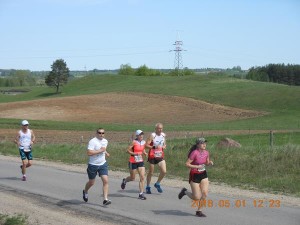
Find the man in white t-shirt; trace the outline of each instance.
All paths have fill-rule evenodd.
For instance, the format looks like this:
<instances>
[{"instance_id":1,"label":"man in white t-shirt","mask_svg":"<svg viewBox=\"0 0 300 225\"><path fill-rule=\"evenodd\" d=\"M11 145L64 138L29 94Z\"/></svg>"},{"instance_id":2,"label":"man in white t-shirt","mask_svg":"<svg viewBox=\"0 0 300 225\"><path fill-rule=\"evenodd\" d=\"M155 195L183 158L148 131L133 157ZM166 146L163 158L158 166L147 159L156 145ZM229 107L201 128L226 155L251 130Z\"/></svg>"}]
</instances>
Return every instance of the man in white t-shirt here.
<instances>
[{"instance_id":1,"label":"man in white t-shirt","mask_svg":"<svg viewBox=\"0 0 300 225\"><path fill-rule=\"evenodd\" d=\"M30 129L29 128L29 123L26 119L21 122L21 130L18 131L16 137L14 141L17 145L19 149L20 157L21 155L22 165L20 166L22 173L22 180L26 182L26 168L30 167L32 165L32 161L33 159L31 149L32 151L32 146L35 141L35 137L34 132Z\"/></svg>"},{"instance_id":2,"label":"man in white t-shirt","mask_svg":"<svg viewBox=\"0 0 300 225\"><path fill-rule=\"evenodd\" d=\"M109 153L106 150L108 143L108 142L104 137L105 132L103 128L99 128L96 132L96 137L93 138L89 141L87 149L87 154L89 157L87 172L89 179L90 180L86 183L85 188L83 191L83 199L86 203L88 200L88 190L94 185L97 174L98 172L99 178L100 176L103 184L103 196L104 198L103 205L107 205L111 204L111 202L108 198L108 165L106 161L105 156L109 157Z\"/></svg>"}]
</instances>

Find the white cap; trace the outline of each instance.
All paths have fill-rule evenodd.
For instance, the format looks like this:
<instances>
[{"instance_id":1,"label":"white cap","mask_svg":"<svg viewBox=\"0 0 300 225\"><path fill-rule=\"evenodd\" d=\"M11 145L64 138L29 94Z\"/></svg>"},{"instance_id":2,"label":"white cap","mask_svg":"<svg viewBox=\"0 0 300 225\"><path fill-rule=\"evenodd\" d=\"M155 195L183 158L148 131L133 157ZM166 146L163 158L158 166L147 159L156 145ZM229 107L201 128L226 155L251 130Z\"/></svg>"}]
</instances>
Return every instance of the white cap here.
<instances>
[{"instance_id":1,"label":"white cap","mask_svg":"<svg viewBox=\"0 0 300 225\"><path fill-rule=\"evenodd\" d=\"M136 136L143 134L144 134L142 130L136 130L135 135L136 133Z\"/></svg>"},{"instance_id":2,"label":"white cap","mask_svg":"<svg viewBox=\"0 0 300 225\"><path fill-rule=\"evenodd\" d=\"M23 125L29 125L29 122L26 120L24 120L20 123Z\"/></svg>"}]
</instances>

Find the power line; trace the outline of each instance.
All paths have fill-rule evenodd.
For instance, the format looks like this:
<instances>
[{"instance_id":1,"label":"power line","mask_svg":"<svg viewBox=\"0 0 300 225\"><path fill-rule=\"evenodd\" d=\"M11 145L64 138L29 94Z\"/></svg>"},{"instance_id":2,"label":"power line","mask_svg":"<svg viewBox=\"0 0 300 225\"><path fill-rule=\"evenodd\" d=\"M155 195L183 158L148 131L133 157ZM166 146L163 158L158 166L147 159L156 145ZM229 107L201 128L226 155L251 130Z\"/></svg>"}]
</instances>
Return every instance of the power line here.
<instances>
[{"instance_id":1,"label":"power line","mask_svg":"<svg viewBox=\"0 0 300 225\"><path fill-rule=\"evenodd\" d=\"M183 51L187 51L182 48L183 43L184 42L180 40L179 36L179 32L177 32L177 39L173 45L175 45L175 49L169 51L174 51L175 53L174 66L174 70L177 71L177 76L182 75L183 65L182 55L181 52Z\"/></svg>"}]
</instances>

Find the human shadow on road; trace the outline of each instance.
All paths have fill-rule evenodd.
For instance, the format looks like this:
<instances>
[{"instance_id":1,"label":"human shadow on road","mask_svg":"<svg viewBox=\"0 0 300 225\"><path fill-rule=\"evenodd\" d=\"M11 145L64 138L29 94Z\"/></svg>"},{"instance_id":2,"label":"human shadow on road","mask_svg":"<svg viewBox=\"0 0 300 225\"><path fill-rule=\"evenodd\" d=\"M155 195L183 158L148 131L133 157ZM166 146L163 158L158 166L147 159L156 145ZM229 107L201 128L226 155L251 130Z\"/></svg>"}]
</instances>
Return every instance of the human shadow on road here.
<instances>
[{"instance_id":1,"label":"human shadow on road","mask_svg":"<svg viewBox=\"0 0 300 225\"><path fill-rule=\"evenodd\" d=\"M0 179L7 180L15 180L22 181L21 178L22 177L1 177Z\"/></svg>"},{"instance_id":2,"label":"human shadow on road","mask_svg":"<svg viewBox=\"0 0 300 225\"><path fill-rule=\"evenodd\" d=\"M62 200L57 202L56 205L61 206L71 205L86 204L86 203L77 199L73 199L71 200Z\"/></svg>"},{"instance_id":3,"label":"human shadow on road","mask_svg":"<svg viewBox=\"0 0 300 225\"><path fill-rule=\"evenodd\" d=\"M99 206L99 204L92 203L88 202L88 203L81 201L77 199L73 199L71 200L62 200L57 202L56 205L61 207L75 205L87 204L90 205Z\"/></svg>"},{"instance_id":4,"label":"human shadow on road","mask_svg":"<svg viewBox=\"0 0 300 225\"><path fill-rule=\"evenodd\" d=\"M120 190L117 192L122 193L136 193L140 192L136 189L126 189L124 190Z\"/></svg>"},{"instance_id":5,"label":"human shadow on road","mask_svg":"<svg viewBox=\"0 0 300 225\"><path fill-rule=\"evenodd\" d=\"M107 206L106 205L102 205L102 203L100 202L97 204L98 203L84 202L77 199L73 199L71 200L62 200L56 203L57 206L65 208L63 207L66 207L73 208L79 205L83 205L88 206L94 206L98 207L107 208ZM80 206L80 210L81 209L83 208Z\"/></svg>"},{"instance_id":6,"label":"human shadow on road","mask_svg":"<svg viewBox=\"0 0 300 225\"><path fill-rule=\"evenodd\" d=\"M182 216L191 216L191 214L189 213L183 212L179 210L152 210L154 214L161 215L167 215Z\"/></svg>"},{"instance_id":7,"label":"human shadow on road","mask_svg":"<svg viewBox=\"0 0 300 225\"><path fill-rule=\"evenodd\" d=\"M114 197L121 198L119 197L124 197L128 198L137 199L137 197L133 197L125 194L127 193L137 193L138 196L138 192L136 190L131 192L125 191L118 191L121 193L119 194L109 194L109 196ZM124 194L120 194L122 193L124 193Z\"/></svg>"},{"instance_id":8,"label":"human shadow on road","mask_svg":"<svg viewBox=\"0 0 300 225\"><path fill-rule=\"evenodd\" d=\"M126 189L124 190L118 190L119 193L137 193L138 195L139 191L138 189ZM153 194L153 191L151 195L153 196L156 195L157 196L158 195L162 195L160 193L156 193L154 192ZM147 193L146 196L148 195Z\"/></svg>"}]
</instances>

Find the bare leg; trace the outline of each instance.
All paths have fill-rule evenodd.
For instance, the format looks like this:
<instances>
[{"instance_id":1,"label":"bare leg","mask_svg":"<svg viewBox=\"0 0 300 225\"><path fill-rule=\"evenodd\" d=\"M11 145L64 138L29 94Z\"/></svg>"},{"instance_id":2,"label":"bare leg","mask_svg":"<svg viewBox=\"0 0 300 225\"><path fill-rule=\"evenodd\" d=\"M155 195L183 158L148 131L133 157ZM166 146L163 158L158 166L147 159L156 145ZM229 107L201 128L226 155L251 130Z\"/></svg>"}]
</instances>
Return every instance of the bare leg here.
<instances>
[{"instance_id":1,"label":"bare leg","mask_svg":"<svg viewBox=\"0 0 300 225\"><path fill-rule=\"evenodd\" d=\"M200 203L206 199L208 192L208 187L209 185L208 178L204 178L206 179L201 180L200 185L201 194ZM202 205L204 204L198 204L198 211L201 211Z\"/></svg>"},{"instance_id":2,"label":"bare leg","mask_svg":"<svg viewBox=\"0 0 300 225\"><path fill-rule=\"evenodd\" d=\"M108 198L108 176L106 175L101 175L101 177L103 184L103 194L104 200L107 200Z\"/></svg>"},{"instance_id":3,"label":"bare leg","mask_svg":"<svg viewBox=\"0 0 300 225\"><path fill-rule=\"evenodd\" d=\"M147 174L147 186L150 186L151 180L154 170L154 164L149 164L149 170Z\"/></svg>"},{"instance_id":4,"label":"bare leg","mask_svg":"<svg viewBox=\"0 0 300 225\"><path fill-rule=\"evenodd\" d=\"M158 165L160 169L160 173L158 178L157 183L160 183L162 179L163 179L166 174L166 163L164 159L163 161L159 162Z\"/></svg>"},{"instance_id":5,"label":"bare leg","mask_svg":"<svg viewBox=\"0 0 300 225\"><path fill-rule=\"evenodd\" d=\"M138 170L139 175L140 179L139 184L139 189L140 193L143 193L144 188L145 174L145 167L139 167Z\"/></svg>"},{"instance_id":6,"label":"bare leg","mask_svg":"<svg viewBox=\"0 0 300 225\"><path fill-rule=\"evenodd\" d=\"M186 195L191 199L196 201L200 200L201 196L200 184L198 183L196 183L192 181L190 182L191 190L193 192L186 191Z\"/></svg>"},{"instance_id":7,"label":"bare leg","mask_svg":"<svg viewBox=\"0 0 300 225\"><path fill-rule=\"evenodd\" d=\"M85 187L85 191L84 189L85 193L88 193L88 190L94 185L95 181L95 179L91 179L86 183Z\"/></svg>"},{"instance_id":8,"label":"bare leg","mask_svg":"<svg viewBox=\"0 0 300 225\"><path fill-rule=\"evenodd\" d=\"M126 183L132 181L136 180L135 179L136 169L135 170L131 170L130 168L130 176L126 177L125 179Z\"/></svg>"},{"instance_id":9,"label":"bare leg","mask_svg":"<svg viewBox=\"0 0 300 225\"><path fill-rule=\"evenodd\" d=\"M30 167L32 164L32 160L28 160L26 164L26 160L22 160L22 174L25 175L26 173L26 168Z\"/></svg>"}]
</instances>

